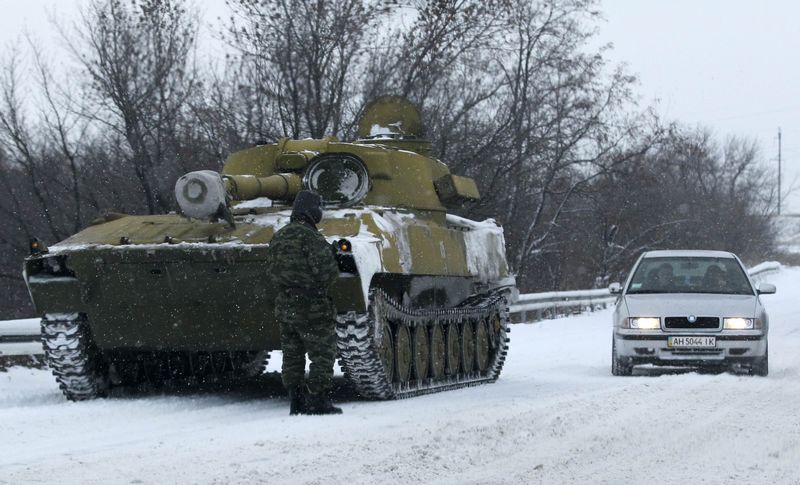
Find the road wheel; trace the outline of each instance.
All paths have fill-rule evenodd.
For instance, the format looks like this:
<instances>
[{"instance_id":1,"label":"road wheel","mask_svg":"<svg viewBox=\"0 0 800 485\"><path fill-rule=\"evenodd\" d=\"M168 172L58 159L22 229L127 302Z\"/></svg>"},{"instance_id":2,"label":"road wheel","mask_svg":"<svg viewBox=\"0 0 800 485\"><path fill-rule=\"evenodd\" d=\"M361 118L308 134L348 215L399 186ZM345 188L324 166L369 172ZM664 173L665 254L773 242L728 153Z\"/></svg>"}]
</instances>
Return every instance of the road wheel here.
<instances>
[{"instance_id":1,"label":"road wheel","mask_svg":"<svg viewBox=\"0 0 800 485\"><path fill-rule=\"evenodd\" d=\"M431 376L434 378L438 378L443 376L446 370L447 354L446 350L447 350L444 332L441 325L437 324L431 328Z\"/></svg>"},{"instance_id":2,"label":"road wheel","mask_svg":"<svg viewBox=\"0 0 800 485\"><path fill-rule=\"evenodd\" d=\"M477 367L480 372L484 372L488 369L490 358L490 339L488 323L486 320L481 320L477 322L476 333L476 347Z\"/></svg>"},{"instance_id":3,"label":"road wheel","mask_svg":"<svg viewBox=\"0 0 800 485\"><path fill-rule=\"evenodd\" d=\"M248 378L257 377L264 373L268 363L269 355L268 351L255 351L251 352L238 352L234 354L234 375L238 377L243 377Z\"/></svg>"},{"instance_id":4,"label":"road wheel","mask_svg":"<svg viewBox=\"0 0 800 485\"><path fill-rule=\"evenodd\" d=\"M109 366L109 376L111 383L115 386L122 386L130 388L135 388L147 381L143 368L141 358L123 358L119 357L110 361Z\"/></svg>"},{"instance_id":5,"label":"road wheel","mask_svg":"<svg viewBox=\"0 0 800 485\"><path fill-rule=\"evenodd\" d=\"M379 350L381 362L382 362L385 374L390 382L394 379L394 340L390 325L387 323L382 324L382 335Z\"/></svg>"},{"instance_id":6,"label":"road wheel","mask_svg":"<svg viewBox=\"0 0 800 485\"><path fill-rule=\"evenodd\" d=\"M462 365L465 373L469 373L473 371L475 366L475 335L473 325L470 321L464 321L462 329L461 344L462 356Z\"/></svg>"},{"instance_id":7,"label":"road wheel","mask_svg":"<svg viewBox=\"0 0 800 485\"><path fill-rule=\"evenodd\" d=\"M417 380L423 380L427 378L429 374L430 350L429 337L426 327L422 326L417 326L414 330L414 339L413 343L414 351L414 363L415 375Z\"/></svg>"},{"instance_id":8,"label":"road wheel","mask_svg":"<svg viewBox=\"0 0 800 485\"><path fill-rule=\"evenodd\" d=\"M612 340L612 375L617 376L628 376L632 375L633 366L626 359L622 359L618 358L616 348L615 341Z\"/></svg>"},{"instance_id":9,"label":"road wheel","mask_svg":"<svg viewBox=\"0 0 800 485\"><path fill-rule=\"evenodd\" d=\"M396 331L395 338L396 371L398 380L402 383L406 383L410 380L413 357L412 344L409 330L407 326L399 324Z\"/></svg>"},{"instance_id":10,"label":"road wheel","mask_svg":"<svg viewBox=\"0 0 800 485\"><path fill-rule=\"evenodd\" d=\"M457 324L453 323L447 324L446 341L446 353L447 357L446 370L446 375L454 375L458 373L460 365L460 347L459 334Z\"/></svg>"}]
</instances>

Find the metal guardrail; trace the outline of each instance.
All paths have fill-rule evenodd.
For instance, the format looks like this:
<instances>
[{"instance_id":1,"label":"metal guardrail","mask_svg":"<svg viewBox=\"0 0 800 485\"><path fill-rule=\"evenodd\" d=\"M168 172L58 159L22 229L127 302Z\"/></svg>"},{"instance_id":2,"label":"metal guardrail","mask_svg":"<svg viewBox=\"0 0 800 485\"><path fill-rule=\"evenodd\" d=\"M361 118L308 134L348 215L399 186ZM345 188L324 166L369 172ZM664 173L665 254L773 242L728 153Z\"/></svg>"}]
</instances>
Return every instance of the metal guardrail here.
<instances>
[{"instance_id":1,"label":"metal guardrail","mask_svg":"<svg viewBox=\"0 0 800 485\"><path fill-rule=\"evenodd\" d=\"M511 322L532 322L569 314L575 314L605 308L616 300L616 296L609 293L608 289L566 291L522 294L510 308ZM0 321L0 358L18 356L35 356L43 354L40 336L40 320L36 318L18 320ZM758 282L764 277L778 272L782 268L779 262L764 262L747 270L753 282Z\"/></svg>"},{"instance_id":2,"label":"metal guardrail","mask_svg":"<svg viewBox=\"0 0 800 485\"><path fill-rule=\"evenodd\" d=\"M606 308L610 304L615 302L617 296L609 293L607 288L601 289L521 294L515 304L511 306L509 311L512 322L518 323L531 322L555 318L562 315L582 313ZM755 283L759 282L765 277L780 271L781 265L777 262L764 262L749 269L748 274Z\"/></svg>"},{"instance_id":3,"label":"metal guardrail","mask_svg":"<svg viewBox=\"0 0 800 485\"><path fill-rule=\"evenodd\" d=\"M0 321L0 357L39 355L43 353L41 338L40 319L36 318L32 319L28 319Z\"/></svg>"},{"instance_id":4,"label":"metal guardrail","mask_svg":"<svg viewBox=\"0 0 800 485\"><path fill-rule=\"evenodd\" d=\"M608 289L594 289L592 290L582 290L521 294L515 304L511 305L509 312L512 322L517 323L533 322L548 319L567 314L573 314L605 308L616 300L616 295L611 295Z\"/></svg>"},{"instance_id":5,"label":"metal guardrail","mask_svg":"<svg viewBox=\"0 0 800 485\"><path fill-rule=\"evenodd\" d=\"M751 279L755 282L760 282L763 278L772 274L778 273L781 269L781 263L772 261L774 262L767 262L761 263L748 269L748 273Z\"/></svg>"}]
</instances>

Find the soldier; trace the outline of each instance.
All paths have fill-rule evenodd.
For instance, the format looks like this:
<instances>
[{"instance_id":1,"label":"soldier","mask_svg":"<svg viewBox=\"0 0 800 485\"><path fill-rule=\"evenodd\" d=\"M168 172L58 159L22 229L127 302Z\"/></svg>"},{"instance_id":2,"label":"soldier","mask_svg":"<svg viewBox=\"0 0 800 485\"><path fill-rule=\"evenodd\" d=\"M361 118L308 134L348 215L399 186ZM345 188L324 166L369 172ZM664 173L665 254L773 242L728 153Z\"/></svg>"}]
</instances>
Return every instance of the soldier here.
<instances>
[{"instance_id":1,"label":"soldier","mask_svg":"<svg viewBox=\"0 0 800 485\"><path fill-rule=\"evenodd\" d=\"M283 353L282 378L291 400L290 414L340 414L341 409L332 405L328 394L332 378L336 347L335 310L328 292L339 273L333 248L317 230L316 225L322 218L321 197L311 191L300 191L295 198L290 223L275 234L270 245L270 269L278 290L275 302L275 315L280 323L281 343ZM311 362L309 376L305 380L305 356L307 352Z\"/></svg>"}]
</instances>

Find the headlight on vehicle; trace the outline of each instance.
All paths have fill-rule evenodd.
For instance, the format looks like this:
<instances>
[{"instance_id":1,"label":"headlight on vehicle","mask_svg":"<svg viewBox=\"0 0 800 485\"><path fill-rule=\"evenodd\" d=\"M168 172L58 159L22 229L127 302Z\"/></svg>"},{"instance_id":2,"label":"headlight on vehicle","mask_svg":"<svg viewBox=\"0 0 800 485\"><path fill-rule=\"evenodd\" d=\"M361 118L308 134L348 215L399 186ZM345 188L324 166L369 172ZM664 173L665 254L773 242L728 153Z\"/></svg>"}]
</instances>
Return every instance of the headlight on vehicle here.
<instances>
[{"instance_id":1,"label":"headlight on vehicle","mask_svg":"<svg viewBox=\"0 0 800 485\"><path fill-rule=\"evenodd\" d=\"M43 257L40 261L41 267L40 265L39 270L34 272L55 276L74 276L74 272L69 268L67 267L66 260L66 256L58 256Z\"/></svg>"},{"instance_id":2,"label":"headlight on vehicle","mask_svg":"<svg viewBox=\"0 0 800 485\"><path fill-rule=\"evenodd\" d=\"M724 318L724 329L736 330L740 330L753 329L755 326L755 319L751 318L742 318L737 317L733 318Z\"/></svg>"},{"instance_id":3,"label":"headlight on vehicle","mask_svg":"<svg viewBox=\"0 0 800 485\"><path fill-rule=\"evenodd\" d=\"M629 319L629 327L633 329L652 330L656 329L660 329L660 318L654 317L634 317Z\"/></svg>"}]
</instances>

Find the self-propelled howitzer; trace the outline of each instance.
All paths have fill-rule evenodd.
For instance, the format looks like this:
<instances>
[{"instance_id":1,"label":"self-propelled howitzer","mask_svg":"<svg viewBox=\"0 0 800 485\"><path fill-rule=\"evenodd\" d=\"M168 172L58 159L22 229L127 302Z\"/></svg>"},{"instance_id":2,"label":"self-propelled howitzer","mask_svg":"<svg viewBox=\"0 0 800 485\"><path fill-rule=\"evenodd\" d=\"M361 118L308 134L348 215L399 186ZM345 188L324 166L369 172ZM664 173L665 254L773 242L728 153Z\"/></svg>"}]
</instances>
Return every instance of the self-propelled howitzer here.
<instances>
[{"instance_id":1,"label":"self-propelled howitzer","mask_svg":"<svg viewBox=\"0 0 800 485\"><path fill-rule=\"evenodd\" d=\"M341 273L331 292L336 307L339 361L347 379L365 398L388 399L494 381L500 375L507 349L507 307L516 290L506 263L502 229L493 221L476 222L446 213L448 209L479 198L474 180L451 174L446 165L428 156L428 144L419 138L419 115L413 107L396 98L381 98L365 111L360 127L360 140L346 144L333 139L291 140L256 146L230 155L221 174L210 171L192 172L178 179L175 189L182 214L107 217L48 249L40 247L25 262L25 277L37 311L43 316L42 331L47 360L68 399L79 400L105 395L114 386L136 386L145 382L157 385L171 379L228 379L260 373L269 351L280 348L279 325L273 315L274 289L266 262L269 243L276 230L288 223L293 196L304 187L322 195L326 214L318 229L334 246Z\"/></svg>"}]
</instances>

